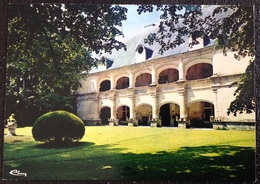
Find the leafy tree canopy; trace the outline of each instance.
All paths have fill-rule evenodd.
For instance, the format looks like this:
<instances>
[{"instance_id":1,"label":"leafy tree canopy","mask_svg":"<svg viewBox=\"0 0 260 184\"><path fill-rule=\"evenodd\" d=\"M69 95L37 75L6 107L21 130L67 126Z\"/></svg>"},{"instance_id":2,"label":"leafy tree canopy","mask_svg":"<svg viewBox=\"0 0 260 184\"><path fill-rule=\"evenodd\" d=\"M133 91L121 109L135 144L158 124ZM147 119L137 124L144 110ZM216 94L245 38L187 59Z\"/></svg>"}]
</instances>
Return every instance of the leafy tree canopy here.
<instances>
[{"instance_id":1,"label":"leafy tree canopy","mask_svg":"<svg viewBox=\"0 0 260 184\"><path fill-rule=\"evenodd\" d=\"M91 67L95 66L97 62L91 57L91 53L109 52L113 49L125 48L125 45L115 39L116 35L123 35L119 29L122 24L121 22L126 19L126 15L127 9L116 5L90 5L56 4L12 4L9 11L8 40L7 82L7 87L6 91L7 97L7 110L11 111L15 111L15 102L17 101L25 107L30 106L30 108L45 106L45 109L56 106L52 104L46 105L46 99L49 99L53 95L61 98L73 95L80 85L80 79L84 77Z\"/></svg>"},{"instance_id":2,"label":"leafy tree canopy","mask_svg":"<svg viewBox=\"0 0 260 184\"><path fill-rule=\"evenodd\" d=\"M237 90L235 92L235 100L231 103L227 113L236 115L238 111L240 113L244 112L251 113L254 109L254 90L253 92L254 84L253 76L254 70L254 64L253 60L254 56L253 6L214 6L213 10L208 15L202 14L202 6L172 5L159 5L155 6L149 5L140 5L136 11L140 14L157 10L162 12L161 17L162 21L160 23L158 32L150 34L145 40L146 43L152 44L157 41L161 45L160 54L169 49L172 49L184 42L183 38L186 36L190 36L193 32L197 31L208 35L211 39L215 39L217 49L222 49L224 54L229 51L233 51L237 53L233 56L238 60L242 57L250 56L249 65L241 79L241 81L237 82L238 86ZM197 44L197 40L193 38L191 45ZM172 35L176 35L175 40L171 41Z\"/></svg>"},{"instance_id":3,"label":"leafy tree canopy","mask_svg":"<svg viewBox=\"0 0 260 184\"><path fill-rule=\"evenodd\" d=\"M109 52L113 49L125 48L125 45L115 39L116 36L124 34L119 29L126 17L127 8L115 5L88 5L66 4L11 4L9 12L8 59L7 66L7 86L6 90L7 98L7 112L11 113L21 111L20 118L24 118L24 114L36 109L41 111L56 110L61 106L69 107L76 106L73 103L73 95L80 85L80 79L87 75L82 71L89 71L91 67L96 65L97 62L91 57L91 53ZM183 5L160 5L156 6L148 5L140 5L137 10L139 14L146 12L151 12L156 9L162 11L158 34L150 34L145 41L150 44L158 41L162 47L160 53L184 43L183 36L188 36L195 31L200 31L215 39L217 47L223 50L224 55L228 50L237 51L236 58L248 56L254 57L253 18L253 11L252 7L221 6L216 6L210 15L202 16L201 7L192 8L181 14L187 6ZM252 93L248 93L248 87L239 87L235 93L236 101L232 102L228 112L234 113L246 110L249 112L254 109L254 100ZM240 90L247 90L246 93L252 97L247 99L247 105L241 101L243 92ZM247 73L243 78L247 79L250 74L252 67L248 67ZM237 84L246 86L248 80L243 80ZM229 13L225 18L219 18L219 14ZM175 41L170 41L173 34L177 34ZM196 38L190 45L196 44Z\"/></svg>"},{"instance_id":4,"label":"leafy tree canopy","mask_svg":"<svg viewBox=\"0 0 260 184\"><path fill-rule=\"evenodd\" d=\"M236 116L238 111L238 113L241 113L245 112L248 113L252 113L254 110L255 109L254 92L253 87L254 89L254 62L250 62L250 63L247 68L246 71L241 78L242 79L234 84L238 85L238 86L234 94L236 96L234 101L232 101L229 108L228 109L228 114L232 113Z\"/></svg>"}]
</instances>

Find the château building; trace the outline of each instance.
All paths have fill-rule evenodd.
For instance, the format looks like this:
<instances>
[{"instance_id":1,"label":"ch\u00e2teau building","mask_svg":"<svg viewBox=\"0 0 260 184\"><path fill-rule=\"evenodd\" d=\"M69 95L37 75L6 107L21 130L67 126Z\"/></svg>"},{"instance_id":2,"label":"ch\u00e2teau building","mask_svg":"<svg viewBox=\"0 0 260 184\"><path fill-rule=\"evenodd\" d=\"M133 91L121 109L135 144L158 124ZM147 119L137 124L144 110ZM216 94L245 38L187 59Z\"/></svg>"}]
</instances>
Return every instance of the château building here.
<instances>
[{"instance_id":1,"label":"ch\u00e2teau building","mask_svg":"<svg viewBox=\"0 0 260 184\"><path fill-rule=\"evenodd\" d=\"M243 113L236 116L226 114L230 104L234 99L234 92L238 86L232 84L240 79L249 63L249 58L243 58L237 61L234 57L234 52L228 52L227 55L223 55L222 51L215 48L214 43L207 35L194 33L188 37L184 38L185 42L177 47L166 51L162 54L159 54L160 45L157 42L152 45L144 43L144 39L151 33L157 32L159 26L154 24L144 28L130 38L125 42L127 50L122 49L102 56L101 59L105 65L93 69L86 78L81 80L82 87L78 90L77 105L77 112L79 117L84 120L87 125L109 124L109 120L118 120L119 124L125 124L128 119L135 120L139 125L150 125L151 120L156 120L161 119L161 126L178 126L178 121L181 120L196 123L215 121L237 122L254 121L254 113L250 114ZM195 36L200 43L191 47L189 43Z\"/></svg>"}]
</instances>

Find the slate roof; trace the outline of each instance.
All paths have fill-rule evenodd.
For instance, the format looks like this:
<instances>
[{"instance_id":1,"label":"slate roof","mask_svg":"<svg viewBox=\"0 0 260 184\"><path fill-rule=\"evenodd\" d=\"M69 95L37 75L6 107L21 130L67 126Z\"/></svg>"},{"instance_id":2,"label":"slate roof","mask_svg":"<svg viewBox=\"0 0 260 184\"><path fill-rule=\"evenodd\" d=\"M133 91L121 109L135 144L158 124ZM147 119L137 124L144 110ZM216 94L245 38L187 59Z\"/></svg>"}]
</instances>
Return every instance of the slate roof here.
<instances>
[{"instance_id":1,"label":"slate roof","mask_svg":"<svg viewBox=\"0 0 260 184\"><path fill-rule=\"evenodd\" d=\"M152 50L153 50L153 53L151 57L147 60L146 61L155 59L168 56L182 53L190 51L189 50L189 40L188 36L183 37L184 41L186 42L182 44L173 49L170 49L166 51L161 55L158 50L162 47L156 42L155 41L153 45L151 45L144 43L144 39L151 33L156 33L158 30L158 24L153 24L149 26L147 26L131 36L131 37L126 40L121 41L126 44L127 50L121 49L117 51L115 50L110 54L105 54L101 57L104 57L108 59L113 61L113 63L110 68L106 69L104 67L100 68L94 68L88 73L94 73L102 71L121 67L134 64L136 63L136 49L139 45L143 45L143 46ZM213 9L217 7L215 6L206 6L203 10L203 15L201 16L207 16L211 14L212 14ZM218 15L218 18L222 19L221 18L226 16L231 12L227 12L221 15ZM208 45L206 46L210 46L214 44L214 42L211 38L210 41ZM172 36L172 40L174 40L176 36L176 34Z\"/></svg>"}]
</instances>

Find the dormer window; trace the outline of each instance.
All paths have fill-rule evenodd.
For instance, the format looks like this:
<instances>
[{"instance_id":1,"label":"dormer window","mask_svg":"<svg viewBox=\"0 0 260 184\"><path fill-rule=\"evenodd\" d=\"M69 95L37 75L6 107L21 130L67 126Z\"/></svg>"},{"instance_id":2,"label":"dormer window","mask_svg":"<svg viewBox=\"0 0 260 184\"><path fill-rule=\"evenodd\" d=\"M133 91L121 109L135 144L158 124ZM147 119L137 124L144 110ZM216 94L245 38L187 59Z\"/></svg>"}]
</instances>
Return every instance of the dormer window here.
<instances>
[{"instance_id":1,"label":"dormer window","mask_svg":"<svg viewBox=\"0 0 260 184\"><path fill-rule=\"evenodd\" d=\"M153 54L153 50L150 49L142 45L139 45L136 49L136 63L142 62L147 60L147 59L151 58Z\"/></svg>"},{"instance_id":2,"label":"dormer window","mask_svg":"<svg viewBox=\"0 0 260 184\"><path fill-rule=\"evenodd\" d=\"M208 45L209 43L210 45L210 39L204 32L200 31L194 31L191 35L189 41L189 49L190 51L193 50L199 49L204 47Z\"/></svg>"},{"instance_id":3,"label":"dormer window","mask_svg":"<svg viewBox=\"0 0 260 184\"><path fill-rule=\"evenodd\" d=\"M195 31L191 34L192 40L193 41L195 41L197 38L202 37L203 33L200 31Z\"/></svg>"},{"instance_id":4,"label":"dormer window","mask_svg":"<svg viewBox=\"0 0 260 184\"><path fill-rule=\"evenodd\" d=\"M141 54L143 53L144 49L141 45L138 49L138 53Z\"/></svg>"},{"instance_id":5,"label":"dormer window","mask_svg":"<svg viewBox=\"0 0 260 184\"><path fill-rule=\"evenodd\" d=\"M106 69L110 68L113 64L114 63L113 59L110 59L103 56L102 58L101 56L101 62L105 67L106 65Z\"/></svg>"}]
</instances>

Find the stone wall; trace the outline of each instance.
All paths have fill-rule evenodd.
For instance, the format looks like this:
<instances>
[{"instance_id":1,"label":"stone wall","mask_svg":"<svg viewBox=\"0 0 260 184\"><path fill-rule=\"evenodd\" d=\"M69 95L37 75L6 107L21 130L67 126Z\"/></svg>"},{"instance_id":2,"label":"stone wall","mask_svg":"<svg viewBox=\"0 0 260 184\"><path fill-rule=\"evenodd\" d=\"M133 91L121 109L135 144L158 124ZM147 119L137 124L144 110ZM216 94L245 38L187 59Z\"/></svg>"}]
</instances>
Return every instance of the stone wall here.
<instances>
[{"instance_id":1,"label":"stone wall","mask_svg":"<svg viewBox=\"0 0 260 184\"><path fill-rule=\"evenodd\" d=\"M213 122L213 129L220 130L255 130L255 122Z\"/></svg>"},{"instance_id":2,"label":"stone wall","mask_svg":"<svg viewBox=\"0 0 260 184\"><path fill-rule=\"evenodd\" d=\"M96 126L101 125L101 119L98 119L94 120L83 120L83 121L86 127L87 126Z\"/></svg>"}]
</instances>

